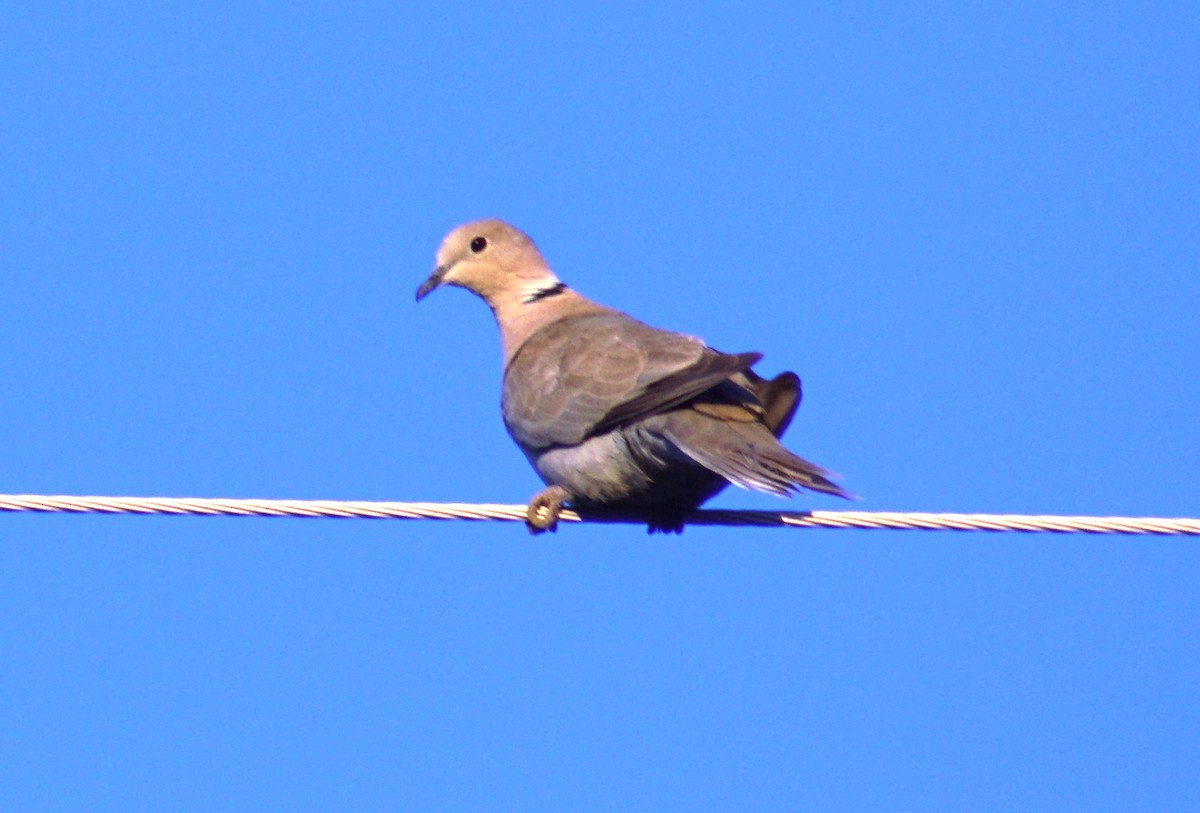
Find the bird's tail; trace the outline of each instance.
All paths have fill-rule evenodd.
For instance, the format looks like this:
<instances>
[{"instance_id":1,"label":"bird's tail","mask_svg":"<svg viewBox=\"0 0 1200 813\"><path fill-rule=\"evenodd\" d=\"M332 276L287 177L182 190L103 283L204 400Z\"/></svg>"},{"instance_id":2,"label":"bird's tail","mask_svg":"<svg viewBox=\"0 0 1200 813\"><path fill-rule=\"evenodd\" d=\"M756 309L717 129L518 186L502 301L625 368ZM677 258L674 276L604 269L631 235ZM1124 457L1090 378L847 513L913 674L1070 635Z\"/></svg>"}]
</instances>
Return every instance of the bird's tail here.
<instances>
[{"instance_id":1,"label":"bird's tail","mask_svg":"<svg viewBox=\"0 0 1200 813\"><path fill-rule=\"evenodd\" d=\"M666 427L665 434L681 451L696 462L740 487L767 492L781 496L789 496L803 489L813 490L851 499L856 497L833 482L836 475L792 453L781 445L766 426L757 422L736 423L719 421L694 413L676 413Z\"/></svg>"},{"instance_id":2,"label":"bird's tail","mask_svg":"<svg viewBox=\"0 0 1200 813\"><path fill-rule=\"evenodd\" d=\"M760 377L751 370L746 370L744 374L749 382L754 393L764 408L763 422L776 437L781 437L790 424L802 398L801 381L794 372L785 372L769 380Z\"/></svg>"}]
</instances>

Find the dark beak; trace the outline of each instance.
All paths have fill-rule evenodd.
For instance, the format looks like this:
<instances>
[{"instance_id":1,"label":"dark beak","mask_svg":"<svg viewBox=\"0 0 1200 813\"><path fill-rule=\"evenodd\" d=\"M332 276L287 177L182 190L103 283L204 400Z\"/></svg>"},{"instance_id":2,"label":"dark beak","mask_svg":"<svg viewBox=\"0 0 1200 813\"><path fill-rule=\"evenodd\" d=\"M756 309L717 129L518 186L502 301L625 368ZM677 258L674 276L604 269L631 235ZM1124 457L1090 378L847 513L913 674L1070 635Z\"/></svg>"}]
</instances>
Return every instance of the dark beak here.
<instances>
[{"instance_id":1,"label":"dark beak","mask_svg":"<svg viewBox=\"0 0 1200 813\"><path fill-rule=\"evenodd\" d=\"M430 276L419 286L416 292L416 301L420 301L432 291L441 285L446 274L450 266L437 266Z\"/></svg>"}]
</instances>

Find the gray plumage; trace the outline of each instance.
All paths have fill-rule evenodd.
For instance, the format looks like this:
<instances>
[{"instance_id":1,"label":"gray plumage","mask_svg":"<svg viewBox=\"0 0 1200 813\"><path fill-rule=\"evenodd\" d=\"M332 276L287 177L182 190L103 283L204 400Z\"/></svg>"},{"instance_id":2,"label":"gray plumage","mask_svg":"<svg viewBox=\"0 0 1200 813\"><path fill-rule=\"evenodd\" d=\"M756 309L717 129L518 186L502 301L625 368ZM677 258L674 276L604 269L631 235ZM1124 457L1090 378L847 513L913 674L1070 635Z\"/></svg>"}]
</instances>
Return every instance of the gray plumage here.
<instances>
[{"instance_id":1,"label":"gray plumage","mask_svg":"<svg viewBox=\"0 0 1200 813\"><path fill-rule=\"evenodd\" d=\"M502 412L506 428L549 487L531 501L528 518L531 530L553 529L564 501L576 507L598 507L642 513L652 530L679 531L687 514L729 484L785 496L804 488L848 497L825 470L789 452L776 440L788 426L801 398L799 378L789 372L767 381L750 370L761 357L758 353L723 354L708 347L699 339L654 328L580 296L557 280L527 235L500 221L482 221L457 228L444 241L434 273L418 291L418 300L439 284L461 285L479 294L494 310L505 346Z\"/></svg>"}]
</instances>

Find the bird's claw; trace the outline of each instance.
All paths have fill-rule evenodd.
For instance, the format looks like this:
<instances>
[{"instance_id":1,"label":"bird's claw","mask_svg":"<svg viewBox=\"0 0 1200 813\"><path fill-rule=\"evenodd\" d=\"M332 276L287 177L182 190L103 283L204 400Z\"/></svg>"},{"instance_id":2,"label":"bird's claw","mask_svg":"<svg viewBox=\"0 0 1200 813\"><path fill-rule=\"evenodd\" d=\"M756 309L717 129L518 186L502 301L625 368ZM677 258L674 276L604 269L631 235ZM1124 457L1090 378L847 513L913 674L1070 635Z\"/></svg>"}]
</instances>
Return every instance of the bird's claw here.
<instances>
[{"instance_id":1,"label":"bird's claw","mask_svg":"<svg viewBox=\"0 0 1200 813\"><path fill-rule=\"evenodd\" d=\"M571 494L559 486L553 486L544 490L533 497L528 506L526 516L526 527L532 535L537 535L547 531L556 532L558 522L564 503L571 498Z\"/></svg>"},{"instance_id":2,"label":"bird's claw","mask_svg":"<svg viewBox=\"0 0 1200 813\"><path fill-rule=\"evenodd\" d=\"M647 534L652 535L657 533L668 534L682 534L685 524L683 515L679 514L661 514L653 515L648 521Z\"/></svg>"}]
</instances>

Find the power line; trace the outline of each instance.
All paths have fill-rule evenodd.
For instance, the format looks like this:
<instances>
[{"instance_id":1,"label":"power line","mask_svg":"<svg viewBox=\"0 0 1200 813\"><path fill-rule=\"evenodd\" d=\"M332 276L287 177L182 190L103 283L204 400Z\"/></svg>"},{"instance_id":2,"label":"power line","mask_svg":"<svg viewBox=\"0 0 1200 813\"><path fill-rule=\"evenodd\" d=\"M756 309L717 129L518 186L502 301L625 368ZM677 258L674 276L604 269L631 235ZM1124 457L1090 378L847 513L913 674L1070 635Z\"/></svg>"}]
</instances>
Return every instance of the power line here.
<instances>
[{"instance_id":1,"label":"power line","mask_svg":"<svg viewBox=\"0 0 1200 813\"><path fill-rule=\"evenodd\" d=\"M110 497L78 496L0 495L0 512L38 512L283 517L525 521L525 505L410 502L376 502L368 501ZM1200 535L1200 518L1120 517L849 511L777 512L773 511L699 510L686 519L687 525L865 529L1036 532L1101 534ZM579 513L565 508L560 517L563 522L646 523L637 516L595 512Z\"/></svg>"}]
</instances>

